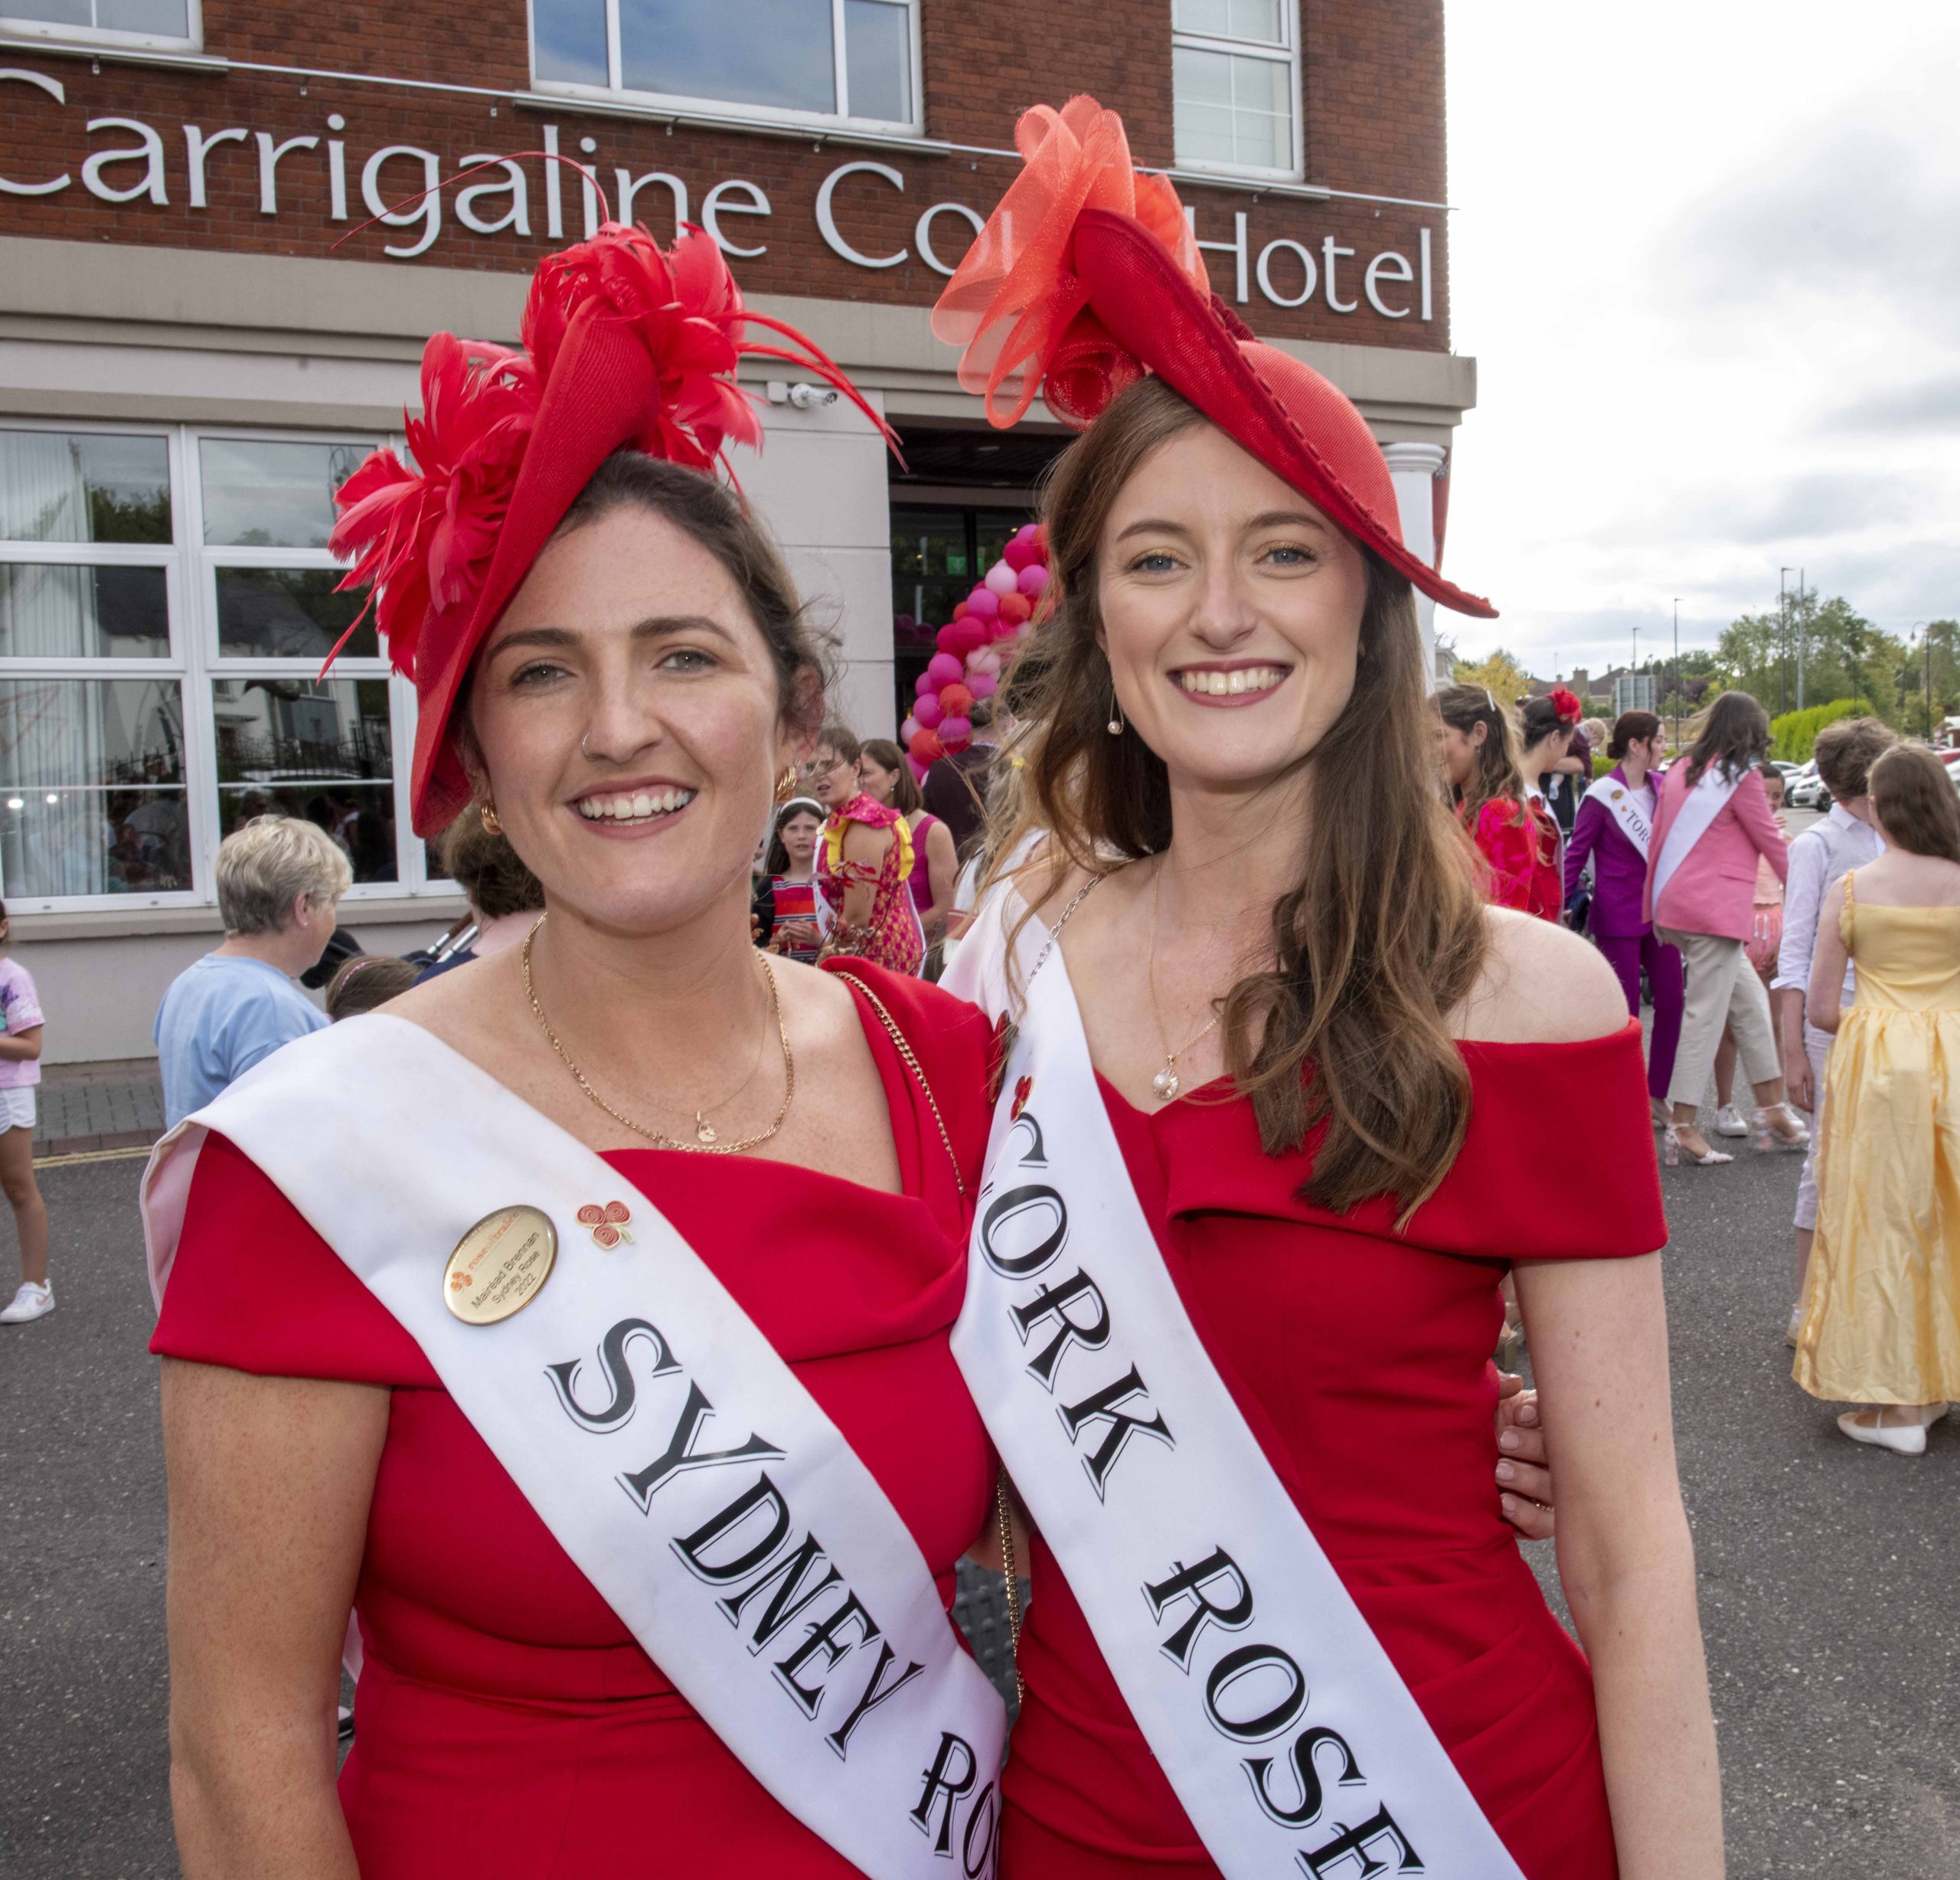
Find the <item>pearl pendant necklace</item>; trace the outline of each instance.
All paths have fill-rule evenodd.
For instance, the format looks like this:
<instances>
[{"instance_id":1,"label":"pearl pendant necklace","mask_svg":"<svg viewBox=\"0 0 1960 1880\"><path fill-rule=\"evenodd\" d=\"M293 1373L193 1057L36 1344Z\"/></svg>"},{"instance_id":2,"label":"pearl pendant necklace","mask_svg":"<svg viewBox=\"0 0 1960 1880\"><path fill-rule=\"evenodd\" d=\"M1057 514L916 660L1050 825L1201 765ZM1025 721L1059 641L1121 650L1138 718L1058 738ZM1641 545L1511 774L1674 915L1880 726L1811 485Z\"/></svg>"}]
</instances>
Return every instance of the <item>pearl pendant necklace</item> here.
<instances>
[{"instance_id":1,"label":"pearl pendant necklace","mask_svg":"<svg viewBox=\"0 0 1960 1880\"><path fill-rule=\"evenodd\" d=\"M1161 885L1163 864L1160 858L1153 878L1149 947L1147 961L1147 979L1164 1056L1163 1067L1152 1078L1152 1088L1158 1101L1168 1103L1177 1098L1181 1089L1181 1079L1176 1068L1178 1058L1202 1041L1220 1023L1222 1013L1217 1011L1199 1031L1175 1050L1170 1048L1157 990L1155 969L1161 901Z\"/></svg>"},{"instance_id":2,"label":"pearl pendant necklace","mask_svg":"<svg viewBox=\"0 0 1960 1880\"><path fill-rule=\"evenodd\" d=\"M1181 1081L1174 1068L1174 1057L1167 1053L1164 1067L1152 1079L1152 1087L1160 1100L1168 1101L1176 1097L1181 1088Z\"/></svg>"}]
</instances>

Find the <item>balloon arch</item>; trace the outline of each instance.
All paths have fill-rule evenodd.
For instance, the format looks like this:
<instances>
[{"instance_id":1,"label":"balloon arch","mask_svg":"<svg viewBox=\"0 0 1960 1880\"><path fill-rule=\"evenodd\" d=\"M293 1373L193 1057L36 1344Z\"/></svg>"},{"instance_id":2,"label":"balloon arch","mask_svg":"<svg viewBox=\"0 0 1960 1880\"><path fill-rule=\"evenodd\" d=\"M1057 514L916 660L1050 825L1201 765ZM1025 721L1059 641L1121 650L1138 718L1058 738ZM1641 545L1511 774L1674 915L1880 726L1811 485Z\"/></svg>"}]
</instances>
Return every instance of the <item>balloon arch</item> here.
<instances>
[{"instance_id":1,"label":"balloon arch","mask_svg":"<svg viewBox=\"0 0 1960 1880\"><path fill-rule=\"evenodd\" d=\"M1014 657L1014 642L1036 613L1050 578L1046 534L1041 525L1028 523L1015 532L980 583L953 610L953 619L935 636L938 649L915 683L916 698L900 734L913 774L921 779L933 760L968 748L972 740L972 711L976 702L995 695L1002 673Z\"/></svg>"}]
</instances>

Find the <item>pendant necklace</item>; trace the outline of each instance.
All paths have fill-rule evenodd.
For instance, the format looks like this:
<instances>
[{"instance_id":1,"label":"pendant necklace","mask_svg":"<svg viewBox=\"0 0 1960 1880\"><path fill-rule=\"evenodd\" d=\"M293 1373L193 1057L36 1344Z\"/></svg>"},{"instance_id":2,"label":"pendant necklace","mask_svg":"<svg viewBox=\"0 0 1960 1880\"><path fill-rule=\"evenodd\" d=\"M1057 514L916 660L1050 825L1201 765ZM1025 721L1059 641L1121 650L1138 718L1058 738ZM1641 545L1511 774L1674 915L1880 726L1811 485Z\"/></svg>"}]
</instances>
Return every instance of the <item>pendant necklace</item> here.
<instances>
[{"instance_id":1,"label":"pendant necklace","mask_svg":"<svg viewBox=\"0 0 1960 1880\"><path fill-rule=\"evenodd\" d=\"M712 1155L735 1155L761 1146L777 1135L790 1107L795 1090L794 1061L775 977L766 954L758 949L753 953L766 982L781 1048L785 1074L785 1092L776 1116L764 1131L732 1143L723 1143L701 1110L694 1110L694 1142L678 1141L622 1113L601 1097L572 1058L550 1023L534 989L531 966L532 944L546 917L541 916L523 942L521 956L522 979L527 999L546 1038L590 1100L622 1126L662 1149ZM732 1101L755 1076L753 1066L743 1084L723 1102ZM759 1045L756 1064L762 1060Z\"/></svg>"},{"instance_id":2,"label":"pendant necklace","mask_svg":"<svg viewBox=\"0 0 1960 1880\"><path fill-rule=\"evenodd\" d=\"M1216 1011L1207 1023L1176 1050L1171 1049L1157 987L1155 970L1161 899L1161 884L1164 864L1161 859L1153 881L1151 933L1147 966L1148 982L1164 1058L1162 1068L1152 1077L1152 1088L1161 1102L1174 1100L1183 1087L1177 1067L1178 1058L1191 1050L1218 1025L1223 1014Z\"/></svg>"}]
</instances>

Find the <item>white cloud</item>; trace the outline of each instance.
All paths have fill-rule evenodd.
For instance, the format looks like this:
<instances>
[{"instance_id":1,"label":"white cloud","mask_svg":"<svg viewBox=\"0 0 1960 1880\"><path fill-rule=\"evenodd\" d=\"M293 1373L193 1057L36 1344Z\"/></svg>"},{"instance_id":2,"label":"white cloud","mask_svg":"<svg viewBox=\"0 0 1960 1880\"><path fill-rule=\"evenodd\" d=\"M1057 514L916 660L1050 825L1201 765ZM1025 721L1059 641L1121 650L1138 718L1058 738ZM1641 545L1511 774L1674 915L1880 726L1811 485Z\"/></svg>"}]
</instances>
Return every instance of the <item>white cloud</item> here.
<instances>
[{"instance_id":1,"label":"white cloud","mask_svg":"<svg viewBox=\"0 0 1960 1880\"><path fill-rule=\"evenodd\" d=\"M1525 0L1459 0L1449 11L1454 343L1479 360L1481 403L1458 436L1447 554L1449 572L1504 610L1499 622L1459 623L1465 650L1507 643L1540 670L1626 658L1638 623L1643 654L1670 639L1673 597L1681 597L1683 646L1710 644L1735 613L1773 606L1785 565L1898 632L1927 615L1960 615L1960 141L1951 127L1960 80L1960 10L1940 0L1888 0L1855 16L1815 0L1653 0L1635 12Z\"/></svg>"}]
</instances>

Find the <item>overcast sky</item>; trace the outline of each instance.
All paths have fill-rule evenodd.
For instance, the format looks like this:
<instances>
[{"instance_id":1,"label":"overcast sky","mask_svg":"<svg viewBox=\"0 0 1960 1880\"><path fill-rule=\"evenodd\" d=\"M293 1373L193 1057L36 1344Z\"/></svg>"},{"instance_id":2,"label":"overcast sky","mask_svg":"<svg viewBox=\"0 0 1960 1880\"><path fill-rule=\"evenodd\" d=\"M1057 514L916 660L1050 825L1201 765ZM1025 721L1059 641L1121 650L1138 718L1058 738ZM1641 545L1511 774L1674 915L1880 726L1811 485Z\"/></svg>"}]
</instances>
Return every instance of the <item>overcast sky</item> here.
<instances>
[{"instance_id":1,"label":"overcast sky","mask_svg":"<svg viewBox=\"0 0 1960 1880\"><path fill-rule=\"evenodd\" d=\"M1479 404L1457 435L1445 566L1455 580L1494 600L1504 617L1494 623L1438 616L1465 655L1507 645L1540 675L1625 662L1638 625L1642 655L1670 644L1672 597L1680 596L1681 646L1710 646L1737 612L1775 607L1782 564L1903 636L1921 619L1960 615L1960 6L1953 1L1651 0L1637 8L1550 0L1449 0L1453 343L1479 361Z\"/></svg>"}]
</instances>

